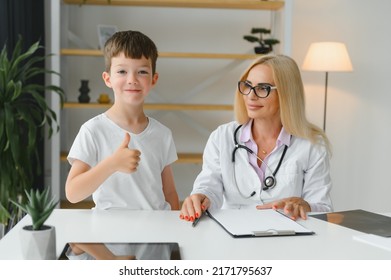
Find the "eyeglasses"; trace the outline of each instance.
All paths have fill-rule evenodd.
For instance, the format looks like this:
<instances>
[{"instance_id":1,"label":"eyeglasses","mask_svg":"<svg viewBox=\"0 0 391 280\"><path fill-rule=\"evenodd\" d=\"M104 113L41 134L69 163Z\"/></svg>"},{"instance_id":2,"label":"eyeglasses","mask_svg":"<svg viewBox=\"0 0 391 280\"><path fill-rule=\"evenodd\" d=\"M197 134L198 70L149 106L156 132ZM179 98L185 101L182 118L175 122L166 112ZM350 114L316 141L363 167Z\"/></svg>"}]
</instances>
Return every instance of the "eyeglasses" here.
<instances>
[{"instance_id":1,"label":"eyeglasses","mask_svg":"<svg viewBox=\"0 0 391 280\"><path fill-rule=\"evenodd\" d=\"M252 90L253 90L256 96L260 98L264 98L268 97L271 91L277 89L277 87L266 83L261 83L253 87L245 81L239 81L238 84L238 89L241 94L245 95L249 95L251 91Z\"/></svg>"}]
</instances>

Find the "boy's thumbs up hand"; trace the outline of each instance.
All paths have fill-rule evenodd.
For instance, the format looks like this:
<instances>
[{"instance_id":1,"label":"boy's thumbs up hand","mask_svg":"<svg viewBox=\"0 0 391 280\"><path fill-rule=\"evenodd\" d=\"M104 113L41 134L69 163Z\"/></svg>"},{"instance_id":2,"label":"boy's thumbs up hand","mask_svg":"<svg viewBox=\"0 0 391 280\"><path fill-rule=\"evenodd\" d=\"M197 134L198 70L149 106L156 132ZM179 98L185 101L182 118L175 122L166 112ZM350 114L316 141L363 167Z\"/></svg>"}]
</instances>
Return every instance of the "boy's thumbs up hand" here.
<instances>
[{"instance_id":1,"label":"boy's thumbs up hand","mask_svg":"<svg viewBox=\"0 0 391 280\"><path fill-rule=\"evenodd\" d=\"M125 137L122 143L119 148L123 147L124 148L128 148L130 141L131 138L129 133L127 133L126 132Z\"/></svg>"},{"instance_id":2,"label":"boy's thumbs up hand","mask_svg":"<svg viewBox=\"0 0 391 280\"><path fill-rule=\"evenodd\" d=\"M115 170L118 171L126 173L132 173L136 171L140 160L140 155L141 155L140 151L133 149L129 149L129 144L131 140L130 134L126 133L123 141L119 147L117 149L113 155L113 161L115 166Z\"/></svg>"}]
</instances>

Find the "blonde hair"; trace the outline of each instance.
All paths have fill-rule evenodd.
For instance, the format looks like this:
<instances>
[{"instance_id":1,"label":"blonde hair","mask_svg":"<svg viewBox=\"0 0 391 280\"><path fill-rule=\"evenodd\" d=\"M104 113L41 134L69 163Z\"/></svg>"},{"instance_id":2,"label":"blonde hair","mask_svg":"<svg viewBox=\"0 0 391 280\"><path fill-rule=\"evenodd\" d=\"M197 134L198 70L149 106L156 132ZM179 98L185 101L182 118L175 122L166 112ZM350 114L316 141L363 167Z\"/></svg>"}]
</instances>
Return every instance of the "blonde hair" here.
<instances>
[{"instance_id":1,"label":"blonde hair","mask_svg":"<svg viewBox=\"0 0 391 280\"><path fill-rule=\"evenodd\" d=\"M331 145L326 135L323 130L308 121L305 114L305 103L304 88L299 68L293 59L284 55L267 55L256 59L245 71L240 78L240 81L245 81L251 69L258 65L263 64L269 66L271 70L275 84L277 88L280 108L280 115L282 124L285 130L292 135L310 140L313 143L323 143L331 154ZM242 95L237 89L235 93L234 109L236 120L241 124L247 123L249 119L246 107Z\"/></svg>"}]
</instances>

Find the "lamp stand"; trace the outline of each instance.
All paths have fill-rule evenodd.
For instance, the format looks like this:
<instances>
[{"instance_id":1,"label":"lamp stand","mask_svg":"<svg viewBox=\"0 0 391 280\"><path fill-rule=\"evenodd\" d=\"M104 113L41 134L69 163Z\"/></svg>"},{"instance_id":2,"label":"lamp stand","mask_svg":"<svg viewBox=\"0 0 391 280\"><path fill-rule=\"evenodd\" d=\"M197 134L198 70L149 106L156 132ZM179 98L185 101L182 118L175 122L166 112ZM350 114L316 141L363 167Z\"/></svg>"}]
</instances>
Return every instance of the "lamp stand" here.
<instances>
[{"instance_id":1,"label":"lamp stand","mask_svg":"<svg viewBox=\"0 0 391 280\"><path fill-rule=\"evenodd\" d=\"M325 75L325 87L324 104L324 112L323 129L325 133L326 130L326 120L327 104L327 95L328 79L328 73L326 70Z\"/></svg>"}]
</instances>

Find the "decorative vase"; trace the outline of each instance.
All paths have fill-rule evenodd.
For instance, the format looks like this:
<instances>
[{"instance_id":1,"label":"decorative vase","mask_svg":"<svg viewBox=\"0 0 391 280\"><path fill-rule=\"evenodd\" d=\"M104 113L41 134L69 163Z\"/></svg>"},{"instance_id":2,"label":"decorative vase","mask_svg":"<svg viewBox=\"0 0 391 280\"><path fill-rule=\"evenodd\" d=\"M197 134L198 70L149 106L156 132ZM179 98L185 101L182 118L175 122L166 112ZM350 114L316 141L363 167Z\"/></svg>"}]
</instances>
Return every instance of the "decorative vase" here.
<instances>
[{"instance_id":1,"label":"decorative vase","mask_svg":"<svg viewBox=\"0 0 391 280\"><path fill-rule=\"evenodd\" d=\"M88 85L89 81L90 80L81 80L81 87L79 89L80 94L78 98L78 99L80 103L89 103L90 101L90 96L88 94L90 91L90 89Z\"/></svg>"},{"instance_id":2,"label":"decorative vase","mask_svg":"<svg viewBox=\"0 0 391 280\"><path fill-rule=\"evenodd\" d=\"M22 227L20 232L21 242L22 251L24 259L29 260L56 260L56 240L55 227L51 226L44 225L42 230L32 230L32 225Z\"/></svg>"}]
</instances>

